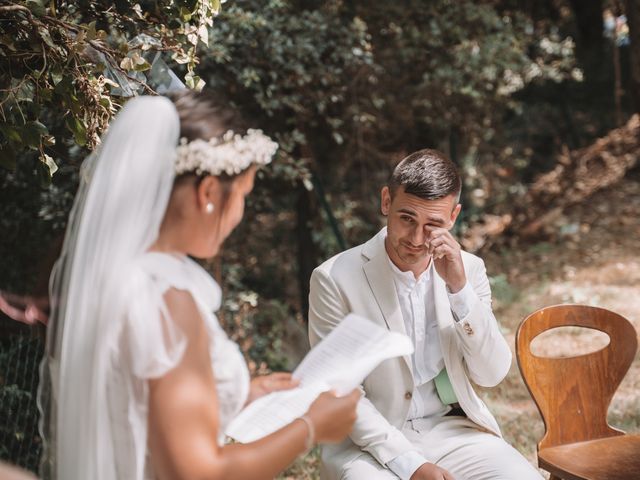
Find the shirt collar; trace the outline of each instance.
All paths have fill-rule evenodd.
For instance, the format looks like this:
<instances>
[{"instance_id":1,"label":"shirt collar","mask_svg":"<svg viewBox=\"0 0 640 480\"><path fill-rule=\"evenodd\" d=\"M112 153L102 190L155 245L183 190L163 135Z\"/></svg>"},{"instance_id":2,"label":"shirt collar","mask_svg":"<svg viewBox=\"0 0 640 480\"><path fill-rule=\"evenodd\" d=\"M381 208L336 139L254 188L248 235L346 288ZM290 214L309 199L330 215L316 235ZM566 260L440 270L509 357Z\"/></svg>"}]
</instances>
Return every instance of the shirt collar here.
<instances>
[{"instance_id":1,"label":"shirt collar","mask_svg":"<svg viewBox=\"0 0 640 480\"><path fill-rule=\"evenodd\" d=\"M433 262L430 261L429 265L425 271L416 279L412 271L401 271L392 261L385 249L385 254L390 265L394 280L398 289L403 293L410 293L418 286L423 287L430 279Z\"/></svg>"}]
</instances>

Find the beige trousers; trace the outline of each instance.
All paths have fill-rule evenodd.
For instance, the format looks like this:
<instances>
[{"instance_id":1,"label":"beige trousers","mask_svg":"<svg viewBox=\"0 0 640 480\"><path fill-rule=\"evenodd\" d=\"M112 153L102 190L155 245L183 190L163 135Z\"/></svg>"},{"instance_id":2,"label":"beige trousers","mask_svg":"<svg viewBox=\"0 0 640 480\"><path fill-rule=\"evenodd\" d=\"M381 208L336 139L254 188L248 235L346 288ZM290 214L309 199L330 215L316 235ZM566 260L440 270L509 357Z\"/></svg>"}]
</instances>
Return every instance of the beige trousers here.
<instances>
[{"instance_id":1,"label":"beige trousers","mask_svg":"<svg viewBox=\"0 0 640 480\"><path fill-rule=\"evenodd\" d=\"M446 416L433 421L427 419L408 422L403 430L404 434L423 455L451 473L456 480L541 480L543 476L521 454L502 439L491 434L478 430L474 423L464 417ZM393 472L382 466L368 453L364 453L347 464L343 470L341 480L389 480L398 478Z\"/></svg>"}]
</instances>

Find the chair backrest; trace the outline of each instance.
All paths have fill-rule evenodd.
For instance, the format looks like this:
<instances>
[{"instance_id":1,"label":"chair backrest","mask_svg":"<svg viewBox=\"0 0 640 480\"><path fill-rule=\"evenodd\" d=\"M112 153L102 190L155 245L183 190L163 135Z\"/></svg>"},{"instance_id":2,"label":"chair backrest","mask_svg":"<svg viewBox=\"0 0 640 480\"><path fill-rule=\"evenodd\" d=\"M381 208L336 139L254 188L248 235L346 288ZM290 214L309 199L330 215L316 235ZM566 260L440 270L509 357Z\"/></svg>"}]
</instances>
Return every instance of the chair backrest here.
<instances>
[{"instance_id":1,"label":"chair backrest","mask_svg":"<svg viewBox=\"0 0 640 480\"><path fill-rule=\"evenodd\" d=\"M607 410L613 396L634 358L638 343L636 331L632 324L622 316L602 308L580 305L558 305L540 309L523 320L516 333L516 353L521 374L542 416L545 426L545 434L538 445L538 449L592 439L609 437L624 434L607 424ZM548 358L534 355L530 348L531 340L550 328L574 326L592 328L606 333L611 340L607 346L595 352L567 358Z\"/></svg>"}]
</instances>

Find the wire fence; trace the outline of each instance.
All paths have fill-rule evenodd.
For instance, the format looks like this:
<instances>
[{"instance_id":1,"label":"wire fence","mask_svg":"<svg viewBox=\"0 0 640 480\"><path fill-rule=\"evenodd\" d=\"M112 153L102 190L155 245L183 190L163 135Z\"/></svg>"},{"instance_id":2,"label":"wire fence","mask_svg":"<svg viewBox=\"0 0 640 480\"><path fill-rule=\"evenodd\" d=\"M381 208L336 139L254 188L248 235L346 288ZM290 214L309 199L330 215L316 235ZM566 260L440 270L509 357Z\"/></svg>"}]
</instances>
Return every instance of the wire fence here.
<instances>
[{"instance_id":1,"label":"wire fence","mask_svg":"<svg viewBox=\"0 0 640 480\"><path fill-rule=\"evenodd\" d=\"M19 466L33 472L37 472L42 448L42 443L38 433L38 422L37 393L39 378L39 365L44 349L45 330L43 325L30 326L21 324L5 316L0 313L0 460Z\"/></svg>"}]
</instances>

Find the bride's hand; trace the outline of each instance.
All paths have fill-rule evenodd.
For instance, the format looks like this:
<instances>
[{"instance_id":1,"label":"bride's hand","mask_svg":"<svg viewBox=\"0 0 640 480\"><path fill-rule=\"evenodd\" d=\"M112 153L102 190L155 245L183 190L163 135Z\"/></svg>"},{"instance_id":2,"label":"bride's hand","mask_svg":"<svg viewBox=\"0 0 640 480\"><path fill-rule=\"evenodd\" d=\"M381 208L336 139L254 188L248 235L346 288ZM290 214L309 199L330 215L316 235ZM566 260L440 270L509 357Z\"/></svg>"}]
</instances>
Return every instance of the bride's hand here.
<instances>
[{"instance_id":1,"label":"bride's hand","mask_svg":"<svg viewBox=\"0 0 640 480\"><path fill-rule=\"evenodd\" d=\"M346 395L338 398L334 392L324 392L314 401L307 412L307 415L314 425L315 433L315 441L318 443L338 443L344 439L351 431L357 416L356 408L361 397L360 389L356 389Z\"/></svg>"},{"instance_id":2,"label":"bride's hand","mask_svg":"<svg viewBox=\"0 0 640 480\"><path fill-rule=\"evenodd\" d=\"M250 403L263 396L276 391L292 389L299 385L299 381L293 379L291 373L285 372L278 372L267 375L264 375L256 377L251 380L249 395L247 400L247 404Z\"/></svg>"}]
</instances>

